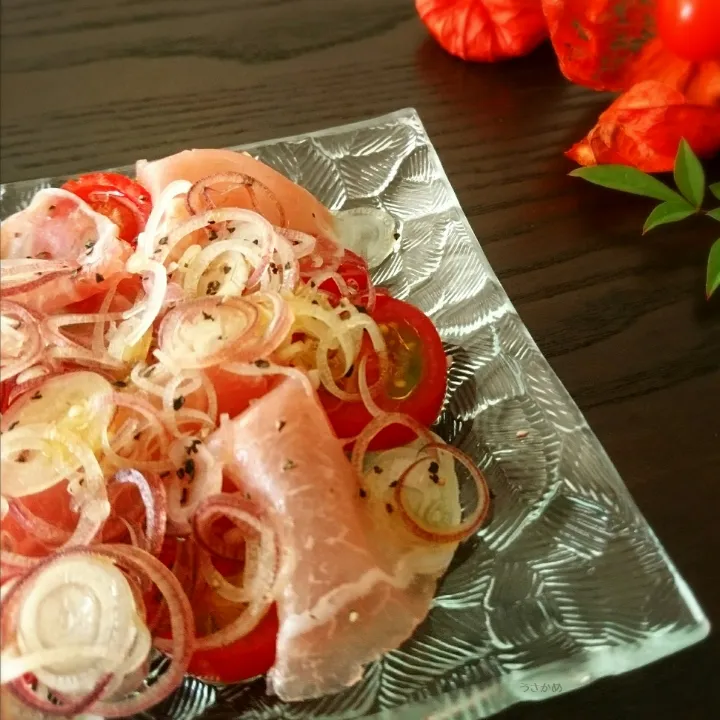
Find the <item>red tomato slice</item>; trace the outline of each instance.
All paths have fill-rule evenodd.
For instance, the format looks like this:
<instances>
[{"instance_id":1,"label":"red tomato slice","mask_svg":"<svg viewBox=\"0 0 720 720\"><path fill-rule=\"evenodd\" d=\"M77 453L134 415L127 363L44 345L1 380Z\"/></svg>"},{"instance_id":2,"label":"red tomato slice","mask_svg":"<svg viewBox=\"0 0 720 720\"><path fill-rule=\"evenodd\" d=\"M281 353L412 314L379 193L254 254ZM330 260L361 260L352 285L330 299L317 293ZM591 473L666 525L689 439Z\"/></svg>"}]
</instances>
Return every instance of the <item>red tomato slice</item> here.
<instances>
[{"instance_id":1,"label":"red tomato slice","mask_svg":"<svg viewBox=\"0 0 720 720\"><path fill-rule=\"evenodd\" d=\"M97 172L84 175L66 182L62 188L80 197L96 211L112 220L119 227L119 238L134 245L138 235L145 226L152 208L150 193L137 182L121 174Z\"/></svg>"},{"instance_id":2,"label":"red tomato slice","mask_svg":"<svg viewBox=\"0 0 720 720\"><path fill-rule=\"evenodd\" d=\"M187 672L210 682L232 683L239 682L267 673L275 661L276 640L280 625L274 604L267 614L253 631L230 645L210 650L195 651ZM232 620L240 609L236 604L224 600L209 589L192 599L197 631L202 636L209 628L223 625ZM177 545L175 538L167 537L159 558L167 567L172 567L176 557ZM231 576L240 570L243 563L214 557L213 564L225 576ZM157 602L151 594L145 600L149 618L157 611ZM158 635L164 636L161 630Z\"/></svg>"},{"instance_id":3,"label":"red tomato slice","mask_svg":"<svg viewBox=\"0 0 720 720\"><path fill-rule=\"evenodd\" d=\"M267 376L252 377L239 375L223 370L218 367L210 367L205 371L216 391L218 403L218 414L227 413L231 419L246 410L252 400L258 399L264 395L271 389L273 382L271 378Z\"/></svg>"},{"instance_id":4,"label":"red tomato slice","mask_svg":"<svg viewBox=\"0 0 720 720\"><path fill-rule=\"evenodd\" d=\"M716 0L657 0L657 22L658 32L666 47L681 58L695 62L700 62L720 59L720 2Z\"/></svg>"},{"instance_id":5,"label":"red tomato slice","mask_svg":"<svg viewBox=\"0 0 720 720\"><path fill-rule=\"evenodd\" d=\"M188 672L209 682L235 683L267 673L274 663L276 651L276 640L279 629L279 623L276 609L274 605L254 630L244 637L228 646L209 650L195 651L190 661Z\"/></svg>"},{"instance_id":6,"label":"red tomato slice","mask_svg":"<svg viewBox=\"0 0 720 720\"><path fill-rule=\"evenodd\" d=\"M343 258L336 271L345 282L350 293L346 298L357 305L364 305L371 282L368 268L364 259L349 250L345 250ZM319 285L318 290L325 292L333 304L337 304L342 296L347 295L333 279L328 279Z\"/></svg>"},{"instance_id":7,"label":"red tomato slice","mask_svg":"<svg viewBox=\"0 0 720 720\"><path fill-rule=\"evenodd\" d=\"M436 421L442 407L447 385L447 360L440 336L431 320L415 306L380 292L372 315L382 331L387 343L391 370L386 387L386 393L375 398L379 407L386 411L406 413L428 428ZM340 401L322 387L319 396L335 432L341 439L357 436L371 420L370 414L361 401L351 403ZM391 426L379 433L370 444L370 449L386 449L406 444L415 439L412 431L401 426ZM374 380L368 368L369 382Z\"/></svg>"},{"instance_id":8,"label":"red tomato slice","mask_svg":"<svg viewBox=\"0 0 720 720\"><path fill-rule=\"evenodd\" d=\"M10 405L10 396L15 383L14 378L9 380L6 380L0 383L0 413L5 413Z\"/></svg>"}]
</instances>

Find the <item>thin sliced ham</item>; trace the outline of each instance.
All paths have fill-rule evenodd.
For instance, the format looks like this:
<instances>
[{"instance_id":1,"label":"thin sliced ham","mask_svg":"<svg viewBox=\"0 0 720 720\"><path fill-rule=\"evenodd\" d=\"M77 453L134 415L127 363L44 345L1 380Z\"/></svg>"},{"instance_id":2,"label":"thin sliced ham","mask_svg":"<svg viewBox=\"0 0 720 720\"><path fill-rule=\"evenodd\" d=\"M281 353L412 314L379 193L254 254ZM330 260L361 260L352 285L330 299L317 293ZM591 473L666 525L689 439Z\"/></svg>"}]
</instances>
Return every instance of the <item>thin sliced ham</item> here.
<instances>
[{"instance_id":1,"label":"thin sliced ham","mask_svg":"<svg viewBox=\"0 0 720 720\"><path fill-rule=\"evenodd\" d=\"M427 614L437 581L451 559L455 546L439 546L414 538L383 504L383 518L370 511L369 499L361 497L359 481L311 388L300 380L290 377L232 421L226 420L208 441L208 447L225 466L225 473L264 511L274 518L282 552L276 594L280 622L276 661L268 677L269 689L285 701L297 701L336 692L360 680L364 666L405 641Z\"/></svg>"},{"instance_id":2,"label":"thin sliced ham","mask_svg":"<svg viewBox=\"0 0 720 720\"><path fill-rule=\"evenodd\" d=\"M334 225L333 217L326 207L307 191L265 164L244 153L220 149L196 149L184 151L155 161L140 160L136 163L136 179L150 191L155 203L164 189L174 180L186 180L193 183L212 175L227 173L241 173L257 180L271 191L283 208L288 226L292 229L311 234L324 236L333 231ZM246 193L233 193L231 206L257 210L275 225L282 225L276 205L258 191L257 198L260 207L254 207L250 195Z\"/></svg>"},{"instance_id":3,"label":"thin sliced ham","mask_svg":"<svg viewBox=\"0 0 720 720\"><path fill-rule=\"evenodd\" d=\"M131 247L118 238L118 228L111 220L95 211L76 195L61 189L50 188L39 191L28 206L3 222L0 232L0 259L7 260L37 259L40 269L46 263L55 269L60 262L65 268L53 275L52 280L15 295L11 299L35 310L49 312L83 300L107 289L113 277L124 270L125 263L131 252Z\"/></svg>"}]
</instances>

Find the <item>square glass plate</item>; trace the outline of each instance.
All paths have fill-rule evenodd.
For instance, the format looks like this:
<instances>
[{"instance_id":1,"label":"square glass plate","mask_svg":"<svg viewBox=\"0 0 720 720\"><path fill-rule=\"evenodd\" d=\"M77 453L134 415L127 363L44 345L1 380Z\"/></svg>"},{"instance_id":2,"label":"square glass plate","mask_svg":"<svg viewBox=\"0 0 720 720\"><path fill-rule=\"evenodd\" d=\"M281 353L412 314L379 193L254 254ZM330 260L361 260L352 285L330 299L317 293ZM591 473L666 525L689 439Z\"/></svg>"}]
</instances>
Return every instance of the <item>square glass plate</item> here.
<instances>
[{"instance_id":1,"label":"square glass plate","mask_svg":"<svg viewBox=\"0 0 720 720\"><path fill-rule=\"evenodd\" d=\"M363 681L344 692L312 702L286 704L265 695L264 680L218 689L191 678L167 701L142 717L167 720L304 720L366 718L405 720L475 720L489 716L522 700L536 700L572 690L605 676L623 673L694 644L706 636L710 627L692 594L668 558L591 429L529 335L492 270L462 210L415 110L407 109L373 120L242 147L311 191L332 210L371 205L387 210L395 219L400 237L394 252L374 273L374 279L432 316L452 357L447 397L436 431L472 456L485 473L495 497L492 521L459 549L451 567L440 584L429 617L407 643L367 668ZM7 184L0 188L0 213L3 218L26 204L37 189L64 181L64 177Z\"/></svg>"}]
</instances>

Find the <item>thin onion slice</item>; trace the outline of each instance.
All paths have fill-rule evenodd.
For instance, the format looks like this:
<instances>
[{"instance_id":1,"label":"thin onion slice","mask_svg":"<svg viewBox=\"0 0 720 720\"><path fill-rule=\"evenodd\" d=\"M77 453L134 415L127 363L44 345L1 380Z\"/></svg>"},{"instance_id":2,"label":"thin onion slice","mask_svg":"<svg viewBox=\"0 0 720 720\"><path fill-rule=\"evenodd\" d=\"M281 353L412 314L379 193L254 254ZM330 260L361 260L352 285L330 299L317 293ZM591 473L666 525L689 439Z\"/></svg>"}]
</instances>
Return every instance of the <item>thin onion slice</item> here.
<instances>
[{"instance_id":1,"label":"thin onion slice","mask_svg":"<svg viewBox=\"0 0 720 720\"><path fill-rule=\"evenodd\" d=\"M150 473L144 475L133 469L124 469L116 472L110 483L134 485L138 490L145 509L145 516L146 528L145 532L148 552L154 555L159 554L165 537L167 517L167 500L165 488L156 476Z\"/></svg>"},{"instance_id":2,"label":"thin onion slice","mask_svg":"<svg viewBox=\"0 0 720 720\"><path fill-rule=\"evenodd\" d=\"M125 545L98 545L91 548L74 550L56 555L14 584L5 599L2 616L2 643L7 643L14 634L14 624L25 594L23 590L36 580L43 571L54 563L68 557L106 558L122 569L147 578L157 587L166 602L170 619L172 640L167 643L171 661L170 666L157 682L136 695L116 700L102 700L94 701L82 709L108 718L115 717L121 718L136 714L156 704L165 698L179 685L188 666L194 647L194 622L191 607L183 588L174 576L161 562L145 551ZM38 697L35 702L45 707Z\"/></svg>"},{"instance_id":3,"label":"thin onion slice","mask_svg":"<svg viewBox=\"0 0 720 720\"><path fill-rule=\"evenodd\" d=\"M267 613L274 601L279 559L274 529L265 521L258 517L257 512L247 501L238 494L230 495L224 494L208 498L195 512L194 526L200 535L208 536L204 527L218 517L225 517L234 523L246 533L252 545L247 557L244 571L243 588L248 593L247 608L233 621L219 631L197 639L195 647L199 650L206 650L225 646L233 643L253 630ZM260 536L257 544L253 541ZM228 587L222 586L227 592Z\"/></svg>"},{"instance_id":4,"label":"thin onion slice","mask_svg":"<svg viewBox=\"0 0 720 720\"><path fill-rule=\"evenodd\" d=\"M435 438L430 430L419 423L410 416L399 413L386 413L372 419L356 438L351 457L351 463L360 477L364 476L364 463L368 448L373 438L386 428L395 424L407 427L415 433L418 437L427 441L427 447L432 451L432 447L435 443Z\"/></svg>"},{"instance_id":5,"label":"thin onion slice","mask_svg":"<svg viewBox=\"0 0 720 720\"><path fill-rule=\"evenodd\" d=\"M395 487L394 496L401 516L406 525L414 535L429 542L438 543L454 543L462 541L474 534L481 526L486 517L490 507L490 494L484 475L476 466L471 458L457 448L444 443L432 442L423 447L423 451L447 452L464 466L472 478L476 488L477 496L477 505L468 518L463 521L451 530L442 530L429 526L413 516L406 508L403 497L403 490L406 480L415 469L429 460L428 456L422 457L410 464L400 476Z\"/></svg>"},{"instance_id":6,"label":"thin onion slice","mask_svg":"<svg viewBox=\"0 0 720 720\"><path fill-rule=\"evenodd\" d=\"M187 206L191 213L196 215L203 212L217 207L213 201L210 194L213 185L230 185L228 192L235 188L242 187L246 188L252 205L255 211L258 211L256 189L261 191L274 203L281 221L281 226L286 228L287 222L285 210L276 194L266 185L252 176L242 173L228 171L210 175L196 182L187 193Z\"/></svg>"},{"instance_id":7,"label":"thin onion slice","mask_svg":"<svg viewBox=\"0 0 720 720\"><path fill-rule=\"evenodd\" d=\"M3 298L0 302L0 326L2 339L0 343L0 382L4 382L18 375L32 366L40 360L44 346L37 319L34 314L21 305Z\"/></svg>"}]
</instances>

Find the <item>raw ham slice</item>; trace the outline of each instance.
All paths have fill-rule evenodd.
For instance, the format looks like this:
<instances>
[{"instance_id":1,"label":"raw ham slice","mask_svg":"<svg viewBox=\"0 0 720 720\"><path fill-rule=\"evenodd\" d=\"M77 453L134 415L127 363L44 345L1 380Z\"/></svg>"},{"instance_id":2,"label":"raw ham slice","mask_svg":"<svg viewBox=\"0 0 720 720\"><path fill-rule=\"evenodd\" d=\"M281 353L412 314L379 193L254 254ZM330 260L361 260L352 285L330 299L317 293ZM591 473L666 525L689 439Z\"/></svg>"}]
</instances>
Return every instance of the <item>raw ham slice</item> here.
<instances>
[{"instance_id":1,"label":"raw ham slice","mask_svg":"<svg viewBox=\"0 0 720 720\"><path fill-rule=\"evenodd\" d=\"M65 190L52 188L39 191L28 207L5 220L0 231L0 257L4 260L36 259L41 269L46 262L49 267L56 267L60 261L65 267L46 282L20 293L13 294L12 299L31 309L49 312L83 300L107 289L112 277L123 270L132 248L117 237L118 228L111 220L93 210L80 198Z\"/></svg>"},{"instance_id":2,"label":"raw ham slice","mask_svg":"<svg viewBox=\"0 0 720 720\"><path fill-rule=\"evenodd\" d=\"M208 441L208 447L225 465L226 474L264 511L275 519L282 556L276 593L280 622L276 661L268 676L269 688L285 701L296 701L339 691L361 679L364 666L405 641L427 614L438 577L444 572L456 546L431 544L412 537L389 512L381 521L369 511L368 501L359 494L359 481L311 388L297 378L288 379L232 421L226 420Z\"/></svg>"},{"instance_id":3,"label":"raw ham slice","mask_svg":"<svg viewBox=\"0 0 720 720\"><path fill-rule=\"evenodd\" d=\"M324 235L333 231L334 223L331 213L310 193L268 166L246 154L229 150L213 149L196 149L181 152L155 161L139 160L136 166L137 180L150 191L155 203L165 187L175 180L186 180L193 183L212 175L230 172L244 174L259 181L273 193L283 208L288 226L293 229L314 235ZM263 198L261 191L257 193L259 208L254 207L249 194L243 192L232 194L232 206L257 210L276 226L282 224L276 205L268 197Z\"/></svg>"}]
</instances>

